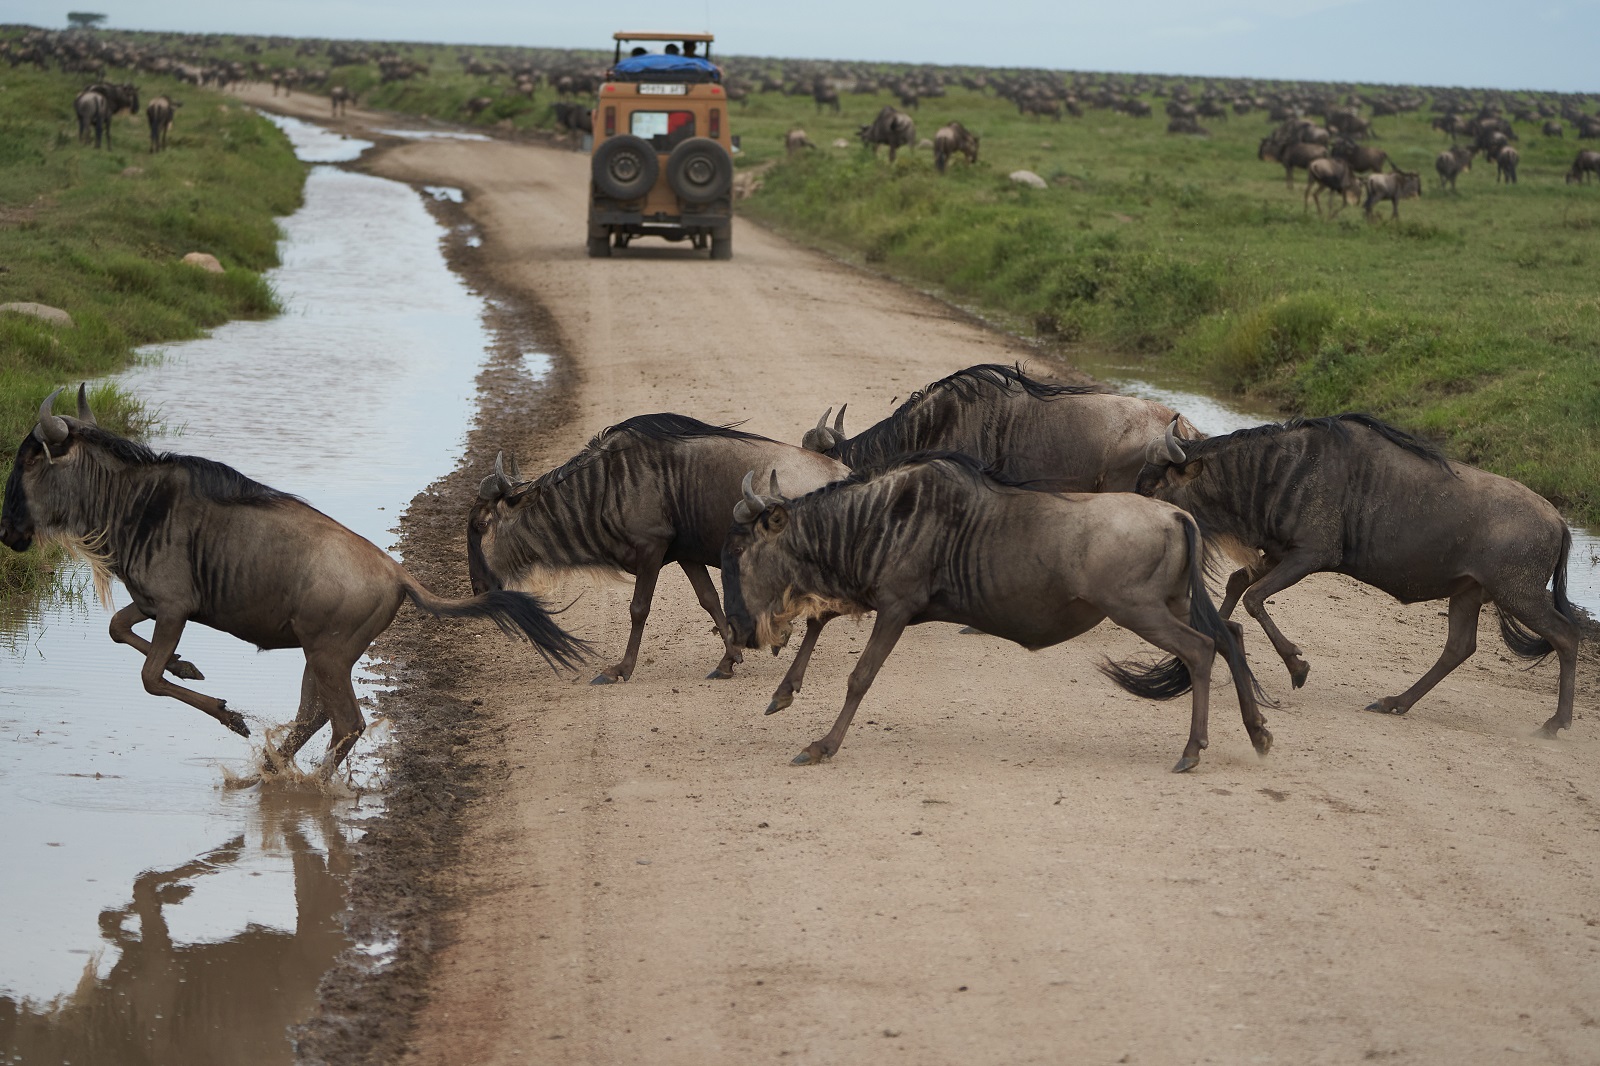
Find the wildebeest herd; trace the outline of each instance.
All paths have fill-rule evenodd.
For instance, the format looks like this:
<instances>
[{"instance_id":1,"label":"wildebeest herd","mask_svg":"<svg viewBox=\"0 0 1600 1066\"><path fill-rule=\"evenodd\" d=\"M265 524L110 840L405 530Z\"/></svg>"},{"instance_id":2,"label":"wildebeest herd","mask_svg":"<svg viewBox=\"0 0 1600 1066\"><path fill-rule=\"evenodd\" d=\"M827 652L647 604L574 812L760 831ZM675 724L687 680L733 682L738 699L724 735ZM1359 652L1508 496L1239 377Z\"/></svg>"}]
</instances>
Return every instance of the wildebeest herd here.
<instances>
[{"instance_id":1,"label":"wildebeest herd","mask_svg":"<svg viewBox=\"0 0 1600 1066\"><path fill-rule=\"evenodd\" d=\"M580 570L633 576L628 647L593 683L626 682L634 672L661 567L678 563L719 632L723 655L709 676L730 678L743 649L785 646L796 621L807 626L800 650L766 712L790 705L825 624L841 616L876 615L835 724L793 760L813 764L837 754L856 709L907 627L951 622L1037 650L1075 638L1109 618L1171 656L1155 664L1104 661L1100 669L1126 691L1159 701L1191 693L1191 730L1175 771L1194 769L1207 745L1211 665L1221 652L1253 747L1264 756L1272 744L1233 608L1243 602L1301 687L1310 668L1266 612L1266 601L1314 572L1341 572L1406 602L1449 599L1449 633L1439 661L1406 692L1376 699L1368 709L1401 715L1474 652L1479 611L1494 603L1507 648L1524 659L1559 658L1558 706L1541 730L1549 738L1572 724L1579 625L1565 588L1571 533L1553 506L1517 482L1450 461L1428 443L1364 414L1284 421L1211 438L1163 404L1032 379L1018 368L985 363L934 382L853 438L830 409L797 446L677 414L638 415L600 432L575 456L533 479L499 457L466 515L470 599L434 597L380 550L300 500L207 459L157 452L98 427L80 390L76 417L54 413L52 392L17 451L0 513L0 542L19 552L37 540L62 544L88 559L107 605L111 577L122 580L132 601L111 619L111 638L142 653L145 690L184 701L245 736L249 726L222 701L166 679L204 680L177 649L186 623L199 622L265 648L303 648L306 664L298 717L262 767L272 773L326 723L333 725L323 773L334 773L365 725L350 685L351 668L406 600L435 616L489 619L560 667L592 657L594 648L563 630L540 599L518 587L547 575ZM1236 566L1219 609L1206 586L1207 566L1227 559ZM707 569L721 567L721 598ZM132 627L154 620L148 641Z\"/></svg>"}]
</instances>

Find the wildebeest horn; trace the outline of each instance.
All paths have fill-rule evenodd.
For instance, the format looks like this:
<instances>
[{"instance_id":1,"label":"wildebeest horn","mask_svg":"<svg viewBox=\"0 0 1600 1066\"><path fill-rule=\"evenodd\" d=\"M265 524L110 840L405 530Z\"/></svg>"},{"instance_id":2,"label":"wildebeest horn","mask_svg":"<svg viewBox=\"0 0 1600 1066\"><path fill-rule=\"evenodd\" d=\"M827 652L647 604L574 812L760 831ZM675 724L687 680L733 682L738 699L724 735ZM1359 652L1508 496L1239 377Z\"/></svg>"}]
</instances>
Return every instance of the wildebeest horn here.
<instances>
[{"instance_id":1,"label":"wildebeest horn","mask_svg":"<svg viewBox=\"0 0 1600 1066\"><path fill-rule=\"evenodd\" d=\"M843 436L843 420L848 403L842 405L834 422L833 431L842 438Z\"/></svg>"},{"instance_id":2,"label":"wildebeest horn","mask_svg":"<svg viewBox=\"0 0 1600 1066\"><path fill-rule=\"evenodd\" d=\"M831 405L821 417L815 428L818 430L825 430L827 427L827 421L832 412Z\"/></svg>"},{"instance_id":3,"label":"wildebeest horn","mask_svg":"<svg viewBox=\"0 0 1600 1066\"><path fill-rule=\"evenodd\" d=\"M779 488L779 484L777 474L774 468L770 474L769 494L772 498L779 499L783 498Z\"/></svg>"},{"instance_id":4,"label":"wildebeest horn","mask_svg":"<svg viewBox=\"0 0 1600 1066\"><path fill-rule=\"evenodd\" d=\"M497 456L494 466L494 472L480 483L479 495L482 500L491 501L505 495L513 486L513 481L505 473L503 468L504 454L502 450ZM513 459L513 467L515 470L515 463Z\"/></svg>"},{"instance_id":5,"label":"wildebeest horn","mask_svg":"<svg viewBox=\"0 0 1600 1066\"><path fill-rule=\"evenodd\" d=\"M742 500L735 506L734 517L737 522L744 523L750 523L766 509L766 503L753 491L753 480L756 472L752 470L745 475L741 485Z\"/></svg>"},{"instance_id":6,"label":"wildebeest horn","mask_svg":"<svg viewBox=\"0 0 1600 1066\"><path fill-rule=\"evenodd\" d=\"M80 383L77 398L77 418L81 422L93 425L97 424L89 405L86 392L86 383Z\"/></svg>"},{"instance_id":7,"label":"wildebeest horn","mask_svg":"<svg viewBox=\"0 0 1600 1066\"><path fill-rule=\"evenodd\" d=\"M1182 464L1186 459L1185 453L1177 441L1174 430L1179 420L1176 416L1166 429L1164 440L1168 461L1173 464Z\"/></svg>"},{"instance_id":8,"label":"wildebeest horn","mask_svg":"<svg viewBox=\"0 0 1600 1066\"><path fill-rule=\"evenodd\" d=\"M43 444L59 444L65 441L69 434L69 427L62 418L53 414L51 408L56 397L64 388L57 387L45 400L41 405L38 424L35 429L35 435ZM49 454L47 449L47 459Z\"/></svg>"}]
</instances>

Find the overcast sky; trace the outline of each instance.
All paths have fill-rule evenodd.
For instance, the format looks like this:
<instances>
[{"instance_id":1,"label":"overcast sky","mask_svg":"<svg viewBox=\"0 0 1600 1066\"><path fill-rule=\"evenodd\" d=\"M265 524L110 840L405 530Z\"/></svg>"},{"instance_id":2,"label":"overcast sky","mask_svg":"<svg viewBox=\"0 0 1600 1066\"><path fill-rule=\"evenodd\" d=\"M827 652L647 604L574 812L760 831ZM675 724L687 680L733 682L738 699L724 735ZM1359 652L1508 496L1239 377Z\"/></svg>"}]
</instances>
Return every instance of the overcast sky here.
<instances>
[{"instance_id":1,"label":"overcast sky","mask_svg":"<svg viewBox=\"0 0 1600 1066\"><path fill-rule=\"evenodd\" d=\"M1511 4L1481 0L1103 0L1093 3L1052 0L926 0L913 4L864 3L859 0L804 0L780 5L759 0L625 0L577 5L524 0L297 0L220 3L215 0L105 0L105 7L4 0L0 20L63 27L67 9L105 10L110 27L555 47L605 47L615 29L711 29L723 54L860 59L1113 71L1543 89L1600 92L1600 0L1533 0Z\"/></svg>"}]
</instances>

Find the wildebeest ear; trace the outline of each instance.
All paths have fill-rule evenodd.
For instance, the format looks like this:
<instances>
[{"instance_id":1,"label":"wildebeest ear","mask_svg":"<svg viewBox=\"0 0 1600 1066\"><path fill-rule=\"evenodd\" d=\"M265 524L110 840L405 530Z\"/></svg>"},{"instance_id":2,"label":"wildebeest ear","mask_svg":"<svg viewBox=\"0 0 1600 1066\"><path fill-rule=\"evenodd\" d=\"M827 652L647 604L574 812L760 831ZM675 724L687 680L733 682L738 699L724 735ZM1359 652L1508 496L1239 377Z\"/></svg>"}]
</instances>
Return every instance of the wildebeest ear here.
<instances>
[{"instance_id":1,"label":"wildebeest ear","mask_svg":"<svg viewBox=\"0 0 1600 1066\"><path fill-rule=\"evenodd\" d=\"M786 529L789 517L786 507L782 504L773 504L766 511L761 520L761 526L768 534L775 535L781 533Z\"/></svg>"},{"instance_id":2,"label":"wildebeest ear","mask_svg":"<svg viewBox=\"0 0 1600 1066\"><path fill-rule=\"evenodd\" d=\"M1196 458L1181 464L1174 464L1170 469L1168 475L1169 483L1175 486L1185 485L1197 478L1203 471L1205 459Z\"/></svg>"}]
</instances>

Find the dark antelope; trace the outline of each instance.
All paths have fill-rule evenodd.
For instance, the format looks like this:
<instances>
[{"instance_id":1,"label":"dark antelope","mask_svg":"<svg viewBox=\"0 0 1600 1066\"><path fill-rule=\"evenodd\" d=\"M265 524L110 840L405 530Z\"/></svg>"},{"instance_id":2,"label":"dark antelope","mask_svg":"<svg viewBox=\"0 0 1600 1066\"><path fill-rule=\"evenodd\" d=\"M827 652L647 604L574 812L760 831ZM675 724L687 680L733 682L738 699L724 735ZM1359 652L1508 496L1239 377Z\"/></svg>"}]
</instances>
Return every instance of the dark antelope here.
<instances>
[{"instance_id":1,"label":"dark antelope","mask_svg":"<svg viewBox=\"0 0 1600 1066\"><path fill-rule=\"evenodd\" d=\"M1560 661L1558 709L1541 729L1550 738L1571 725L1580 630L1565 588L1571 533L1554 506L1516 481L1447 460L1437 449L1368 415L1350 414L1329 418L1297 419L1200 441L1179 441L1171 430L1151 450L1164 452L1140 473L1138 492L1182 507L1196 518L1207 538L1221 546L1242 548L1245 566L1230 578L1222 613L1225 618L1239 601L1261 625L1299 688L1310 668L1265 612L1266 600L1316 572L1343 573L1409 603L1449 597L1449 635L1439 661L1406 692L1374 701L1367 709L1402 714L1475 651L1478 616L1485 602L1497 605L1503 640L1516 655L1537 660L1555 651Z\"/></svg>"},{"instance_id":2,"label":"dark antelope","mask_svg":"<svg viewBox=\"0 0 1600 1066\"><path fill-rule=\"evenodd\" d=\"M958 122L951 122L936 131L933 143L934 162L937 171L942 175L946 170L950 159L958 153L965 156L969 164L975 164L978 158L979 146L979 138L970 132Z\"/></svg>"},{"instance_id":3,"label":"dark antelope","mask_svg":"<svg viewBox=\"0 0 1600 1066\"><path fill-rule=\"evenodd\" d=\"M756 495L749 473L722 556L729 619L736 639L749 648L783 643L794 620L877 611L871 636L849 678L844 706L828 735L808 745L793 763L815 763L837 754L859 703L907 626L931 622L963 623L1035 650L1066 642L1109 618L1176 657L1154 666L1106 662L1100 669L1125 690L1151 699L1170 699L1192 691L1190 736L1174 772L1191 770L1207 746L1211 666L1218 649L1226 655L1252 744L1264 756L1271 744L1235 625L1220 618L1204 585L1204 550L1195 521L1176 508L1127 494L1071 495L1034 491L992 478L970 457L949 453L911 456L882 470L860 473L796 499Z\"/></svg>"},{"instance_id":4,"label":"dark antelope","mask_svg":"<svg viewBox=\"0 0 1600 1066\"><path fill-rule=\"evenodd\" d=\"M150 152L154 153L167 149L168 139L176 108L182 106L181 102L175 102L166 96L162 95L152 99L146 109L146 115L150 131Z\"/></svg>"},{"instance_id":5,"label":"dark antelope","mask_svg":"<svg viewBox=\"0 0 1600 1066\"><path fill-rule=\"evenodd\" d=\"M142 677L146 691L194 706L243 737L250 734L244 717L219 700L164 679L204 680L199 670L176 654L185 626L192 620L266 649L302 648L306 659L299 714L276 756L288 760L330 719L333 731L323 774L331 774L365 728L350 677L352 668L406 600L437 617L487 617L508 635L526 637L547 661L569 666L587 647L558 627L537 598L498 590L463 600L437 598L376 546L287 493L260 484L222 464L196 457L159 453L96 426L80 388L77 419L51 413L57 390L41 406L38 423L17 450L0 513L0 543L22 552L36 539L62 543L90 561L101 600L109 606L112 577L122 580L132 601L111 618L110 636L145 655ZM152 639L141 638L132 627L153 618Z\"/></svg>"}]
</instances>

